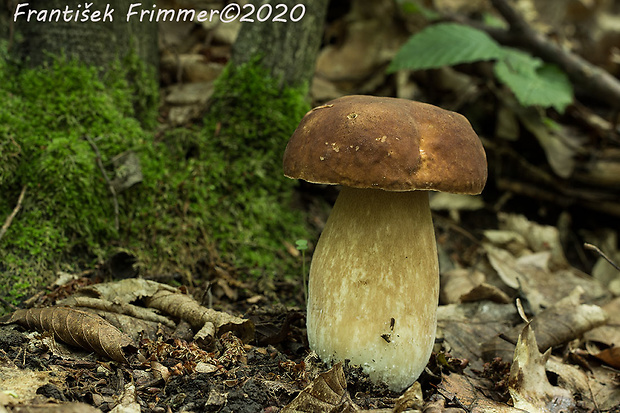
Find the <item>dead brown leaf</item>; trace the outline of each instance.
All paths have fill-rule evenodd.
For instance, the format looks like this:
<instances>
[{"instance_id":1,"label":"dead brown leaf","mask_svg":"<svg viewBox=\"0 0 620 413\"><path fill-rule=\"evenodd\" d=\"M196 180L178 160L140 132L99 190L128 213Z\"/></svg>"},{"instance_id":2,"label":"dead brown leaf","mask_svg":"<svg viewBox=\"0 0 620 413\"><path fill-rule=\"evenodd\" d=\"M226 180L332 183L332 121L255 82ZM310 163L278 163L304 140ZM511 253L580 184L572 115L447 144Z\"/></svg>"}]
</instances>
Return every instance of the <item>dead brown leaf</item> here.
<instances>
[{"instance_id":1,"label":"dead brown leaf","mask_svg":"<svg viewBox=\"0 0 620 413\"><path fill-rule=\"evenodd\" d=\"M66 307L49 307L47 308L21 309L0 320L1 324L18 324L30 329L54 333L55 338L67 344L89 350L121 363L128 363L125 354L125 349L134 348L135 344L128 336L97 315Z\"/></svg>"},{"instance_id":2,"label":"dead brown leaf","mask_svg":"<svg viewBox=\"0 0 620 413\"><path fill-rule=\"evenodd\" d=\"M118 281L96 284L82 288L73 295L76 297L90 297L101 298L112 302L116 304L128 303L132 303L142 298L151 296L161 290L165 290L173 292L177 292L177 289L168 285L153 281L137 278L129 278Z\"/></svg>"},{"instance_id":3,"label":"dead brown leaf","mask_svg":"<svg viewBox=\"0 0 620 413\"><path fill-rule=\"evenodd\" d=\"M607 323L586 333L584 337L586 340L601 343L607 346L620 346L620 297L619 296L601 307L609 314L609 319Z\"/></svg>"},{"instance_id":4,"label":"dead brown leaf","mask_svg":"<svg viewBox=\"0 0 620 413\"><path fill-rule=\"evenodd\" d=\"M483 246L490 264L505 285L520 292L521 296L525 298L530 311L535 314L570 294L577 287L583 287L587 299L599 299L609 294L600 283L576 269L569 266L564 255L557 228L538 224L527 220L523 215L498 214L501 230L484 231L488 242L484 242Z\"/></svg>"},{"instance_id":5,"label":"dead brown leaf","mask_svg":"<svg viewBox=\"0 0 620 413\"><path fill-rule=\"evenodd\" d=\"M595 357L609 365L615 368L620 369L620 347L613 347L604 350L595 355Z\"/></svg>"},{"instance_id":6,"label":"dead brown leaf","mask_svg":"<svg viewBox=\"0 0 620 413\"><path fill-rule=\"evenodd\" d=\"M463 407L467 412L476 413L524 413L529 411L516 408L500 403L488 398L479 388L485 388L479 383L477 379L467 376L458 374L442 375L442 382L439 386L438 390L446 399Z\"/></svg>"},{"instance_id":7,"label":"dead brown leaf","mask_svg":"<svg viewBox=\"0 0 620 413\"><path fill-rule=\"evenodd\" d=\"M598 411L602 412L611 411L615 407L620 406L620 387L617 386L614 370L604 366L592 366L589 372L586 372L577 366L565 363L559 357L551 356L546 365L546 370L552 372L557 375L558 386L568 390L579 398L581 407L587 411Z\"/></svg>"},{"instance_id":8,"label":"dead brown leaf","mask_svg":"<svg viewBox=\"0 0 620 413\"><path fill-rule=\"evenodd\" d=\"M536 333L536 338L541 351L570 341L581 336L586 332L605 323L608 317L606 312L596 305L581 304L582 289L578 287L573 293L536 315L531 321L531 327ZM497 357L507 360L512 358L514 347L522 330L523 325L519 325L490 340L482 345L482 355L485 360L489 361Z\"/></svg>"},{"instance_id":9,"label":"dead brown leaf","mask_svg":"<svg viewBox=\"0 0 620 413\"><path fill-rule=\"evenodd\" d=\"M417 380L413 385L408 388L395 402L394 408L392 409L392 413L401 413L405 411L410 408L419 409L423 408L423 398L422 389L420 384Z\"/></svg>"},{"instance_id":10,"label":"dead brown leaf","mask_svg":"<svg viewBox=\"0 0 620 413\"><path fill-rule=\"evenodd\" d=\"M441 275L441 282L440 299L442 304L450 304L464 302L470 302L487 300L505 304L510 302L510 297L498 288L485 282L485 274L479 271L464 269L453 269Z\"/></svg>"},{"instance_id":11,"label":"dead brown leaf","mask_svg":"<svg viewBox=\"0 0 620 413\"><path fill-rule=\"evenodd\" d=\"M165 290L161 290L145 300L146 305L186 321L191 325L194 330L200 330L197 334L198 338L207 339L212 338L216 333L220 335L229 331L233 331L245 342L252 340L254 336L254 326L251 320L239 318L226 313L207 308L202 306L190 296L180 293L175 293Z\"/></svg>"},{"instance_id":12,"label":"dead brown leaf","mask_svg":"<svg viewBox=\"0 0 620 413\"><path fill-rule=\"evenodd\" d=\"M316 77L325 79L333 83L337 87L347 92L354 92L371 91L385 80L386 74L381 68L391 60L403 43L407 40L408 34L398 25L393 24L393 18L395 11L396 5L391 2L368 2L364 0L354 0L350 11L344 19L339 22L334 22L327 30L328 34L335 42L322 48L317 58L316 67Z\"/></svg>"},{"instance_id":13,"label":"dead brown leaf","mask_svg":"<svg viewBox=\"0 0 620 413\"><path fill-rule=\"evenodd\" d=\"M210 341L217 335L221 335L228 331L234 331L245 343L254 338L254 324L249 320L233 316L229 314L201 306L195 299L168 285L149 280L132 278L114 282L93 285L79 290L74 296L69 298L67 304L83 305L107 311L112 311L149 321L160 322L165 325L170 325L172 321L152 310L158 310L173 317L188 322L196 333L195 338ZM148 308L130 304L138 300L143 300Z\"/></svg>"},{"instance_id":14,"label":"dead brown leaf","mask_svg":"<svg viewBox=\"0 0 620 413\"><path fill-rule=\"evenodd\" d=\"M454 357L469 360L472 369L483 370L483 364L481 352L481 343L490 340L501 332L509 329L518 318L517 312L514 305L504 304L498 304L491 302L477 302L470 303L443 305L438 307L438 324L437 337L443 340L445 349ZM512 359L512 351L509 359Z\"/></svg>"},{"instance_id":15,"label":"dead brown leaf","mask_svg":"<svg viewBox=\"0 0 620 413\"><path fill-rule=\"evenodd\" d=\"M64 299L56 304L66 305L72 307L84 307L102 311L123 314L138 319L162 324L173 329L176 324L171 320L158 314L154 310L122 302L116 303L100 298L95 298L80 296L77 294Z\"/></svg>"},{"instance_id":16,"label":"dead brown leaf","mask_svg":"<svg viewBox=\"0 0 620 413\"><path fill-rule=\"evenodd\" d=\"M322 373L310 384L290 403L281 410L281 413L293 413L302 412L323 413L348 412L359 411L359 409L351 400L346 388L347 386L342 363L337 363L331 369L326 372Z\"/></svg>"},{"instance_id":17,"label":"dead brown leaf","mask_svg":"<svg viewBox=\"0 0 620 413\"><path fill-rule=\"evenodd\" d=\"M118 403L109 413L140 413L141 409L140 405L136 399L136 389L134 383L125 384L123 392Z\"/></svg>"},{"instance_id":18,"label":"dead brown leaf","mask_svg":"<svg viewBox=\"0 0 620 413\"><path fill-rule=\"evenodd\" d=\"M172 328L168 327L167 324L144 320L144 319L115 312L96 309L89 307L76 307L75 308L87 311L98 315L120 330L127 333L137 344L142 338L147 337L154 339L163 332L174 332L174 336L190 340L194 336L188 324L187 326L187 334L180 323ZM171 322L173 320L168 320L167 323Z\"/></svg>"},{"instance_id":19,"label":"dead brown leaf","mask_svg":"<svg viewBox=\"0 0 620 413\"><path fill-rule=\"evenodd\" d=\"M523 329L516 346L514 359L511 368L509 386L509 391L515 407L530 412L543 412L555 413L571 411L576 407L575 401L572 396L571 392L565 389L551 385L547 379L545 367L551 353L550 349L543 354L539 352L535 334L529 322Z\"/></svg>"}]
</instances>

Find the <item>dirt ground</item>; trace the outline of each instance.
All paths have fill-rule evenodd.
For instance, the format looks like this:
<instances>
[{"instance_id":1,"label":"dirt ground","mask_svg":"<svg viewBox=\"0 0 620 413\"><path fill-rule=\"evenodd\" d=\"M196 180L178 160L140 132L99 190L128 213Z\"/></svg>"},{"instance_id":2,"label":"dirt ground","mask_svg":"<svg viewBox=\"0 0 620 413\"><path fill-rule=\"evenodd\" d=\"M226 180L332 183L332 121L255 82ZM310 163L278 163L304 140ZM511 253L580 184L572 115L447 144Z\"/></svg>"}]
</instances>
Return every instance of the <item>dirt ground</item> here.
<instances>
[{"instance_id":1,"label":"dirt ground","mask_svg":"<svg viewBox=\"0 0 620 413\"><path fill-rule=\"evenodd\" d=\"M57 403L85 403L103 411L110 411L127 397L144 412L191 411L247 412L278 411L293 400L319 372L328 370L308 349L304 326L304 312L298 308L252 304L252 297L262 297L252 291L252 283L239 284L240 300L226 305L228 312L241 313L253 323L256 338L244 343L230 332L199 346L192 338L191 327L186 323L179 323L174 330L160 325L153 330L147 328L142 332L151 336L138 338L136 347L126 351L129 364L113 362L54 340L51 333L28 332L23 327L11 325L0 326L0 376L2 380L3 399L10 411L26 411L16 403L27 400L30 406L65 406ZM381 386L372 384L360 369L346 365L344 369L354 404L364 408L390 407L398 395ZM99 280L96 276L76 280L39 299L43 301L66 296L79 286L83 287Z\"/></svg>"}]
</instances>

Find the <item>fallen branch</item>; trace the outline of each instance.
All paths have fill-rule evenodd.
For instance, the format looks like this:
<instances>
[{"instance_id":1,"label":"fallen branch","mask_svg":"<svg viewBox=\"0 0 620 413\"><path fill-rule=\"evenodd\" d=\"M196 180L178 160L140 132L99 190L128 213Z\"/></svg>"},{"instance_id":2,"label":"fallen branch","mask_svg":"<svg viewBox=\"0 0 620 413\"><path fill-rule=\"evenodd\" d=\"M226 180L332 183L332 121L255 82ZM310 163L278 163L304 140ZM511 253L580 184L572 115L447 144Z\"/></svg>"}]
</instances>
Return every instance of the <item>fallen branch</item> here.
<instances>
[{"instance_id":1,"label":"fallen branch","mask_svg":"<svg viewBox=\"0 0 620 413\"><path fill-rule=\"evenodd\" d=\"M0 229L0 239L3 239L2 238L10 226L14 218L17 214L21 208L22 204L25 194L26 190L26 186L24 186L18 198L17 204L10 215L8 216L3 225Z\"/></svg>"},{"instance_id":2,"label":"fallen branch","mask_svg":"<svg viewBox=\"0 0 620 413\"><path fill-rule=\"evenodd\" d=\"M507 0L491 0L492 4L503 17L509 25L510 29L506 30L484 27L486 31L500 43L519 46L529 50L534 54L548 62L557 64L566 72L573 82L582 86L593 96L607 103L616 108L620 108L620 81L601 68L590 63L581 57L555 44L546 37L532 28Z\"/></svg>"},{"instance_id":3,"label":"fallen branch","mask_svg":"<svg viewBox=\"0 0 620 413\"><path fill-rule=\"evenodd\" d=\"M118 232L120 226L119 221L119 206L116 191L110 180L104 167L102 162L102 158L99 150L95 143L89 136L85 136L85 139L88 141L96 155L96 160L99 168L107 184L109 190L112 195L115 215L115 228Z\"/></svg>"},{"instance_id":4,"label":"fallen branch","mask_svg":"<svg viewBox=\"0 0 620 413\"><path fill-rule=\"evenodd\" d=\"M592 187L586 188L579 186L571 186L570 182L558 179L542 168L534 165L511 148L491 140L481 138L490 162L495 158L494 164L497 172L496 185L499 190L539 200L557 205L564 209L577 205L595 211L618 217L620 217L620 198L607 188L598 191ZM513 165L507 168L519 168L519 178L503 177L502 169L505 165Z\"/></svg>"},{"instance_id":5,"label":"fallen branch","mask_svg":"<svg viewBox=\"0 0 620 413\"><path fill-rule=\"evenodd\" d=\"M580 197L578 193L566 191L556 187L556 191L546 188L541 188L535 185L524 182L515 181L504 178L497 178L496 183L498 189L502 191L508 191L520 195L557 205L565 209L576 204L585 208L620 218L620 203L614 200L592 199L587 199Z\"/></svg>"}]
</instances>

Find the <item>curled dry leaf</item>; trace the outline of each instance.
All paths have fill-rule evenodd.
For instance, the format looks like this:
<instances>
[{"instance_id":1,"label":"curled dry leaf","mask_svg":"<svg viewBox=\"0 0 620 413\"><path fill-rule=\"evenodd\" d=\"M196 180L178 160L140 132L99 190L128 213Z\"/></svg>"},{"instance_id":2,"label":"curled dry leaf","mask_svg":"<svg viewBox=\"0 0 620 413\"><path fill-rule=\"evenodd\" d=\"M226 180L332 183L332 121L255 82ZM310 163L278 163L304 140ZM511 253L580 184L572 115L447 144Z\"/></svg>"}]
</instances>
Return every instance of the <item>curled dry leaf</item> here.
<instances>
[{"instance_id":1,"label":"curled dry leaf","mask_svg":"<svg viewBox=\"0 0 620 413\"><path fill-rule=\"evenodd\" d=\"M538 313L544 306L548 305L548 298L543 295L537 285L536 281L536 277L540 275L538 271L534 271L529 268L524 268L520 266L518 260L511 252L488 243L483 243L484 248L489 262L500 278L506 285L513 289L521 291L527 300L534 313ZM547 272L542 275L547 276Z\"/></svg>"},{"instance_id":2,"label":"curled dry leaf","mask_svg":"<svg viewBox=\"0 0 620 413\"><path fill-rule=\"evenodd\" d=\"M158 310L175 318L188 322L196 333L194 339L209 341L217 335L221 335L228 331L233 331L246 342L254 338L254 326L250 320L244 319L211 309L202 306L190 296L181 293L175 288L168 285L149 280L132 278L115 282L92 285L81 289L66 301L70 305L83 305L110 312L116 312L140 319L161 323L169 327L175 323L154 311ZM149 308L144 308L130 303L142 300Z\"/></svg>"},{"instance_id":3,"label":"curled dry leaf","mask_svg":"<svg viewBox=\"0 0 620 413\"><path fill-rule=\"evenodd\" d=\"M167 383L171 376L170 370L165 366L159 362L153 360L150 364L151 370L153 375L156 379L160 379Z\"/></svg>"},{"instance_id":4,"label":"curled dry leaf","mask_svg":"<svg viewBox=\"0 0 620 413\"><path fill-rule=\"evenodd\" d=\"M92 297L101 298L112 302L116 304L131 303L143 297L149 297L161 290L165 290L176 293L177 289L166 284L160 283L154 281L136 278L129 278L118 281L91 285L80 289L74 296L77 297Z\"/></svg>"},{"instance_id":5,"label":"curled dry leaf","mask_svg":"<svg viewBox=\"0 0 620 413\"><path fill-rule=\"evenodd\" d=\"M245 342L252 340L254 336L254 326L250 319L244 319L222 312L201 306L198 302L191 297L187 295L166 290L160 290L151 296L145 299L146 305L186 321L190 324L195 331L203 331L207 337L211 337L216 333L220 335L231 330Z\"/></svg>"},{"instance_id":6,"label":"curled dry leaf","mask_svg":"<svg viewBox=\"0 0 620 413\"><path fill-rule=\"evenodd\" d=\"M490 263L504 283L511 288L515 289L523 288L524 275L516 269L515 261L516 260L513 254L506 250L487 243L482 243Z\"/></svg>"},{"instance_id":7,"label":"curled dry leaf","mask_svg":"<svg viewBox=\"0 0 620 413\"><path fill-rule=\"evenodd\" d=\"M591 331L585 335L585 339L603 344L610 347L598 352L592 352L592 355L612 367L620 370L620 297L617 297L602 307L609 315L609 320L606 324Z\"/></svg>"},{"instance_id":8,"label":"curled dry leaf","mask_svg":"<svg viewBox=\"0 0 620 413\"><path fill-rule=\"evenodd\" d=\"M410 408L418 409L422 409L423 405L424 406L422 389L420 384L417 380L396 400L392 413L401 413L405 411Z\"/></svg>"},{"instance_id":9,"label":"curled dry leaf","mask_svg":"<svg viewBox=\"0 0 620 413\"><path fill-rule=\"evenodd\" d=\"M506 304L510 302L510 297L500 289L497 287L486 283L482 283L467 293L461 296L461 302L489 301L492 301L497 303Z\"/></svg>"},{"instance_id":10,"label":"curled dry leaf","mask_svg":"<svg viewBox=\"0 0 620 413\"><path fill-rule=\"evenodd\" d=\"M77 309L84 310L98 315L121 331L125 332L134 342L138 343L143 338L148 337L152 339L156 339L158 333L167 332L175 332L175 337L181 337L180 333L176 329L172 329L160 323L151 321L147 321L142 318L139 318L118 313L95 309L89 306L90 307L74 307ZM191 339L192 335L191 333L188 338Z\"/></svg>"},{"instance_id":11,"label":"curled dry leaf","mask_svg":"<svg viewBox=\"0 0 620 413\"><path fill-rule=\"evenodd\" d=\"M559 386L571 392L579 402L581 411L596 412L611 412L620 405L620 389L617 384L617 373L606 366L600 366L592 365L588 373L578 366L566 363L559 357L551 356L546 365L546 370L557 375L557 381Z\"/></svg>"},{"instance_id":12,"label":"curled dry leaf","mask_svg":"<svg viewBox=\"0 0 620 413\"><path fill-rule=\"evenodd\" d=\"M0 319L1 324L18 324L29 329L52 332L56 339L70 345L93 351L98 354L122 363L128 363L125 354L125 350L135 348L133 341L125 334L97 315L83 311L65 307L51 307L45 308L20 309L10 315Z\"/></svg>"},{"instance_id":13,"label":"curled dry leaf","mask_svg":"<svg viewBox=\"0 0 620 413\"><path fill-rule=\"evenodd\" d=\"M337 363L331 369L326 372L322 373L310 384L290 403L281 410L281 413L286 413L309 412L315 413L348 412L358 411L359 409L351 400L345 386L347 386L342 363Z\"/></svg>"},{"instance_id":14,"label":"curled dry leaf","mask_svg":"<svg viewBox=\"0 0 620 413\"><path fill-rule=\"evenodd\" d=\"M161 324L171 328L175 328L175 323L171 320L158 314L153 310L122 302L119 303L100 298L84 297L85 296L73 295L57 303L58 304L66 305L72 307L84 307L114 313L124 314L134 318Z\"/></svg>"},{"instance_id":15,"label":"curled dry leaf","mask_svg":"<svg viewBox=\"0 0 620 413\"><path fill-rule=\"evenodd\" d=\"M591 300L609 295L607 290L598 282L585 275L578 270L570 267L553 269L552 261L553 257L551 250L532 253L529 248L519 252L511 252L485 241L483 246L490 265L496 272L504 284L519 291L521 296L526 299L528 308L532 313L537 314L547 307L570 294L575 288L580 287L584 289L584 296Z\"/></svg>"},{"instance_id":16,"label":"curled dry leaf","mask_svg":"<svg viewBox=\"0 0 620 413\"><path fill-rule=\"evenodd\" d=\"M586 332L605 323L608 317L606 311L595 305L581 304L581 295L584 290L578 287L571 294L535 316L531 321L531 327L535 331L539 350L543 351L570 341L581 336ZM482 345L482 355L484 360L490 361L496 357L500 357L505 360L511 360L515 344L524 325L519 325L490 340Z\"/></svg>"}]
</instances>

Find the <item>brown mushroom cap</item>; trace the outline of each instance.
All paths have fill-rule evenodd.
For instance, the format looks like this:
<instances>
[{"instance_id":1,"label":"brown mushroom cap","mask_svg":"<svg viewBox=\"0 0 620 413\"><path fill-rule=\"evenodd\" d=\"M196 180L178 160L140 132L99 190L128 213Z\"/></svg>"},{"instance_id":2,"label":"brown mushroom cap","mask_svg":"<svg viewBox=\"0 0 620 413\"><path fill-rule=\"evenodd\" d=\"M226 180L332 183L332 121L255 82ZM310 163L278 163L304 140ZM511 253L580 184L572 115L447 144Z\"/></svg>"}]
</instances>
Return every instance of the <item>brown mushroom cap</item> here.
<instances>
[{"instance_id":1,"label":"brown mushroom cap","mask_svg":"<svg viewBox=\"0 0 620 413\"><path fill-rule=\"evenodd\" d=\"M337 184L359 188L375 188L392 191L432 190L468 194L477 194L481 192L487 180L487 165L485 152L478 137L464 116L429 104L396 98L353 95L336 99L307 113L292 136L285 151L283 165L285 175L290 178L301 179L314 183Z\"/></svg>"}]
</instances>

